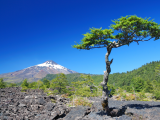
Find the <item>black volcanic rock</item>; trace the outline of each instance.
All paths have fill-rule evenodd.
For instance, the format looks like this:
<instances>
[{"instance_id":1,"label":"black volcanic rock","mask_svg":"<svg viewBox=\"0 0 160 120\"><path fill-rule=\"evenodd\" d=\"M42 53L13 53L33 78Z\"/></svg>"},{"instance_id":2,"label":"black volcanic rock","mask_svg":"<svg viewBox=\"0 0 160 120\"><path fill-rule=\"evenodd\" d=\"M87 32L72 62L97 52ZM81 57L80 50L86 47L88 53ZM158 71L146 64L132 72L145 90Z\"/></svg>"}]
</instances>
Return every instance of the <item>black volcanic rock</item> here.
<instances>
[{"instance_id":1,"label":"black volcanic rock","mask_svg":"<svg viewBox=\"0 0 160 120\"><path fill-rule=\"evenodd\" d=\"M11 87L13 88L8 88L0 89L0 120L5 120L20 119L39 120L45 119L48 120L52 120L60 118L65 116L70 110L72 109L65 105L66 102L67 104L70 100L66 98L62 98L59 96L58 95L54 96L48 96L42 91L44 90L35 89L37 90L28 90L25 92L21 92L21 87ZM51 100L52 99L53 99L57 102L56 103L52 103Z\"/></svg>"},{"instance_id":2,"label":"black volcanic rock","mask_svg":"<svg viewBox=\"0 0 160 120\"><path fill-rule=\"evenodd\" d=\"M102 107L101 102L102 99L97 97L89 97L88 99L92 101L94 101L92 105L92 107L83 106L79 106L71 108L70 108L65 104L71 101L67 98L60 97L59 95L53 96L47 96L43 91L38 89L34 90L27 90L24 92L20 92L21 88L22 87L11 87L13 88L8 88L0 89L0 120L21 120L19 119L30 120L159 120L160 116L160 102L137 101L118 101L111 99L109 99L109 107L111 112L110 115L104 112ZM51 101L52 98L55 102L53 104Z\"/></svg>"}]
</instances>

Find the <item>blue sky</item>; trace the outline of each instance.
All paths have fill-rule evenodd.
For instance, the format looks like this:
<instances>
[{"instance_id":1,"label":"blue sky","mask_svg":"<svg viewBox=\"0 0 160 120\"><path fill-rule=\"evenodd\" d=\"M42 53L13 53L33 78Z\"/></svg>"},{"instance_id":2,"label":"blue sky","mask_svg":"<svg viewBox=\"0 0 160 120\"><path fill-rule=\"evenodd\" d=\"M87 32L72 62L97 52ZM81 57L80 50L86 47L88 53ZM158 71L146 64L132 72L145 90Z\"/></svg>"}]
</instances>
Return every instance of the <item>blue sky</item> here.
<instances>
[{"instance_id":1,"label":"blue sky","mask_svg":"<svg viewBox=\"0 0 160 120\"><path fill-rule=\"evenodd\" d=\"M105 55L107 51L106 48L98 48L90 50L79 50L70 46L75 45L75 41L79 43L82 39L84 34L90 31L89 28L96 28L109 29L110 24L114 24L111 20L117 19L122 16L131 15L136 15L143 18L148 17L146 18L152 17L148 20L154 19L154 22L160 24L160 15L159 17L160 7L159 8L160 0L133 0L135 1L129 0L65 0L0 0L0 52L0 74L4 73L13 72L19 70L42 63L48 60L52 60L61 65L77 72L82 73L98 74L102 74L105 69ZM131 43L129 47L127 45L117 48L113 48L109 57L110 61L113 57L113 62L111 65L111 74L119 72L120 73L124 72L131 71L140 67L143 65L152 61L160 61L159 49L160 51L160 40L155 41L153 40L143 42L139 42L139 46L136 42Z\"/></svg>"}]
</instances>

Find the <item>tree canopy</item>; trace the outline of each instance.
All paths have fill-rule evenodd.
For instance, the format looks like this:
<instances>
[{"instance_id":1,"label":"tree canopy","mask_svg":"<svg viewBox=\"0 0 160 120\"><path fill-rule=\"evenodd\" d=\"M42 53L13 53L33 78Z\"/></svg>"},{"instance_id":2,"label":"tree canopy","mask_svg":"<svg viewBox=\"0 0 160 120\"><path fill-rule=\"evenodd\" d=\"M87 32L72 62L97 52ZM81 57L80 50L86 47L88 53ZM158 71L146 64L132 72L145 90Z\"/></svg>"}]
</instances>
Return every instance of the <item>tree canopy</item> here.
<instances>
[{"instance_id":1,"label":"tree canopy","mask_svg":"<svg viewBox=\"0 0 160 120\"><path fill-rule=\"evenodd\" d=\"M50 88L57 89L56 91L55 89L55 94L58 93L58 94L62 94L67 93L67 89L66 86L68 86L67 78L66 77L64 73L59 73L61 74L58 74L56 78L52 80L51 81Z\"/></svg>"},{"instance_id":2,"label":"tree canopy","mask_svg":"<svg viewBox=\"0 0 160 120\"><path fill-rule=\"evenodd\" d=\"M0 88L5 88L6 86L5 81L4 83L3 78L0 78Z\"/></svg>"},{"instance_id":3,"label":"tree canopy","mask_svg":"<svg viewBox=\"0 0 160 120\"><path fill-rule=\"evenodd\" d=\"M111 24L110 29L106 29L102 30L102 26L100 29L92 28L94 29L90 28L90 33L83 34L84 36L85 37L81 40L80 44L74 45L72 46L73 48L90 50L90 49L95 48L102 48L108 46L112 46L112 48L115 47L115 48L123 45L128 45L133 41L138 43L140 41L147 41L153 38L155 38L154 41L159 39L160 37L160 25L159 25L151 20L152 21L148 21L149 17L147 20L146 18L144 19L135 15L128 15L130 16L122 17L114 21L112 20L115 24ZM116 35L113 35L113 34L116 29L118 31L121 32ZM108 39L111 39L118 40L113 42ZM147 37L151 37L147 40L143 40Z\"/></svg>"},{"instance_id":4,"label":"tree canopy","mask_svg":"<svg viewBox=\"0 0 160 120\"><path fill-rule=\"evenodd\" d=\"M29 84L27 80L28 79L24 79L21 85L22 89L24 87L28 88Z\"/></svg>"}]
</instances>

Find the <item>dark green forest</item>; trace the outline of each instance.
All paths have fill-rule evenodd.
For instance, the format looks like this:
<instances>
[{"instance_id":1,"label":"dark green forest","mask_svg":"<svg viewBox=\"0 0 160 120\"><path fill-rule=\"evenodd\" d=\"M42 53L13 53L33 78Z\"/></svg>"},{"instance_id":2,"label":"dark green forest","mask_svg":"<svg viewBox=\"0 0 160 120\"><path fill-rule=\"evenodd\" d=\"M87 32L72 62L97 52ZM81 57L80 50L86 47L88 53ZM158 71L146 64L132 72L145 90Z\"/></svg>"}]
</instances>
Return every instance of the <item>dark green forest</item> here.
<instances>
[{"instance_id":1,"label":"dark green forest","mask_svg":"<svg viewBox=\"0 0 160 120\"><path fill-rule=\"evenodd\" d=\"M82 73L66 74L67 75L60 73L62 74L51 74L45 75L47 76L42 79L35 82L29 83L26 79L17 84L13 83L7 83L3 81L3 78L0 78L0 88L11 87L20 86L22 87L22 91L24 91L27 89L42 89L49 92L47 93L50 94L66 94L66 93L70 96L74 95L73 94L85 97L94 96L101 96L102 91L102 87L100 84L103 80L103 75L87 74ZM160 100L160 61L153 61L151 62L141 66L140 68L132 70L133 71L128 71L125 73L117 73L111 74L109 75L108 86L109 90L112 89L111 94L112 95L116 94L116 89L120 91L122 96L126 98L126 96L121 93L125 90L130 93L140 93L141 96L145 96L144 93L152 93L154 98L158 100ZM50 88L54 90L54 91L47 90Z\"/></svg>"},{"instance_id":2,"label":"dark green forest","mask_svg":"<svg viewBox=\"0 0 160 120\"><path fill-rule=\"evenodd\" d=\"M147 64L141 66L140 68L132 70L133 71L128 71L125 73L126 72L118 73L114 73L109 75L109 81L108 79L109 84L115 85L114 86L115 88L129 86L132 84L132 80L137 77L139 77L143 79L145 81L149 80L150 81L156 80L156 81L160 83L160 75L157 74L155 70L158 65L160 65L160 61L153 61L149 63L145 63ZM74 73L72 74L68 74L66 75L67 79L67 81L68 81L70 85L72 83L70 82L82 81L82 78L80 78L80 74L85 74L83 73ZM92 79L93 79L95 84L98 85L102 82L103 78L103 75L87 74L84 75L90 75ZM57 75L55 74L48 74L47 76L40 80L43 81L45 78L49 80L55 79Z\"/></svg>"},{"instance_id":3,"label":"dark green forest","mask_svg":"<svg viewBox=\"0 0 160 120\"><path fill-rule=\"evenodd\" d=\"M145 63L147 64L141 66L140 68L132 70L133 71L127 71L127 73L118 73L110 74L109 77L109 84L113 84L116 88L120 87L129 86L132 84L132 80L137 77L139 77L145 81L149 80L150 81L156 80L156 81L160 83L160 75L158 75L158 73L159 72L155 71L159 69L160 71L160 67L157 66L160 65L160 61L153 61L149 63Z\"/></svg>"},{"instance_id":4,"label":"dark green forest","mask_svg":"<svg viewBox=\"0 0 160 120\"><path fill-rule=\"evenodd\" d=\"M86 75L90 75L94 81L94 82L97 86L103 79L103 75L88 74L82 73L74 73L72 74L66 74L66 77L69 84L71 84L71 82L83 81L82 80L84 79L80 77L81 75L82 74ZM45 79L50 80L55 79L57 76L57 74L47 74L46 77L45 77L42 79L40 80L43 81Z\"/></svg>"}]
</instances>

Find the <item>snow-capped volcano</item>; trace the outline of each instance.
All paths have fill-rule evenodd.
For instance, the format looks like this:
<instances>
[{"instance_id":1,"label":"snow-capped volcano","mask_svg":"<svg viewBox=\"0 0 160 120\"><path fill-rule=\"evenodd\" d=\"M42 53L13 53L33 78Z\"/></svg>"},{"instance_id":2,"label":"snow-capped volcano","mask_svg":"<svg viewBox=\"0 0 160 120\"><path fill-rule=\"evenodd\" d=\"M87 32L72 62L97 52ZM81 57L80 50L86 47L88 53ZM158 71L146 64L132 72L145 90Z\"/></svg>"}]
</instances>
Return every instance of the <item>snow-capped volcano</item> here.
<instances>
[{"instance_id":1,"label":"snow-capped volcano","mask_svg":"<svg viewBox=\"0 0 160 120\"><path fill-rule=\"evenodd\" d=\"M7 80L14 81L21 81L26 78L30 81L36 81L44 77L48 74L56 74L63 73L65 74L78 73L74 71L64 67L58 64L51 60L49 60L45 62L34 66L29 67L24 69L9 73L2 74L1 73L0 78L3 77L6 82Z\"/></svg>"},{"instance_id":2,"label":"snow-capped volcano","mask_svg":"<svg viewBox=\"0 0 160 120\"><path fill-rule=\"evenodd\" d=\"M60 65L59 65L53 61L52 60L48 60L50 61L47 61L41 64L36 65L36 66L43 67L47 67L57 69L62 69L66 70L68 69L64 67Z\"/></svg>"}]
</instances>

